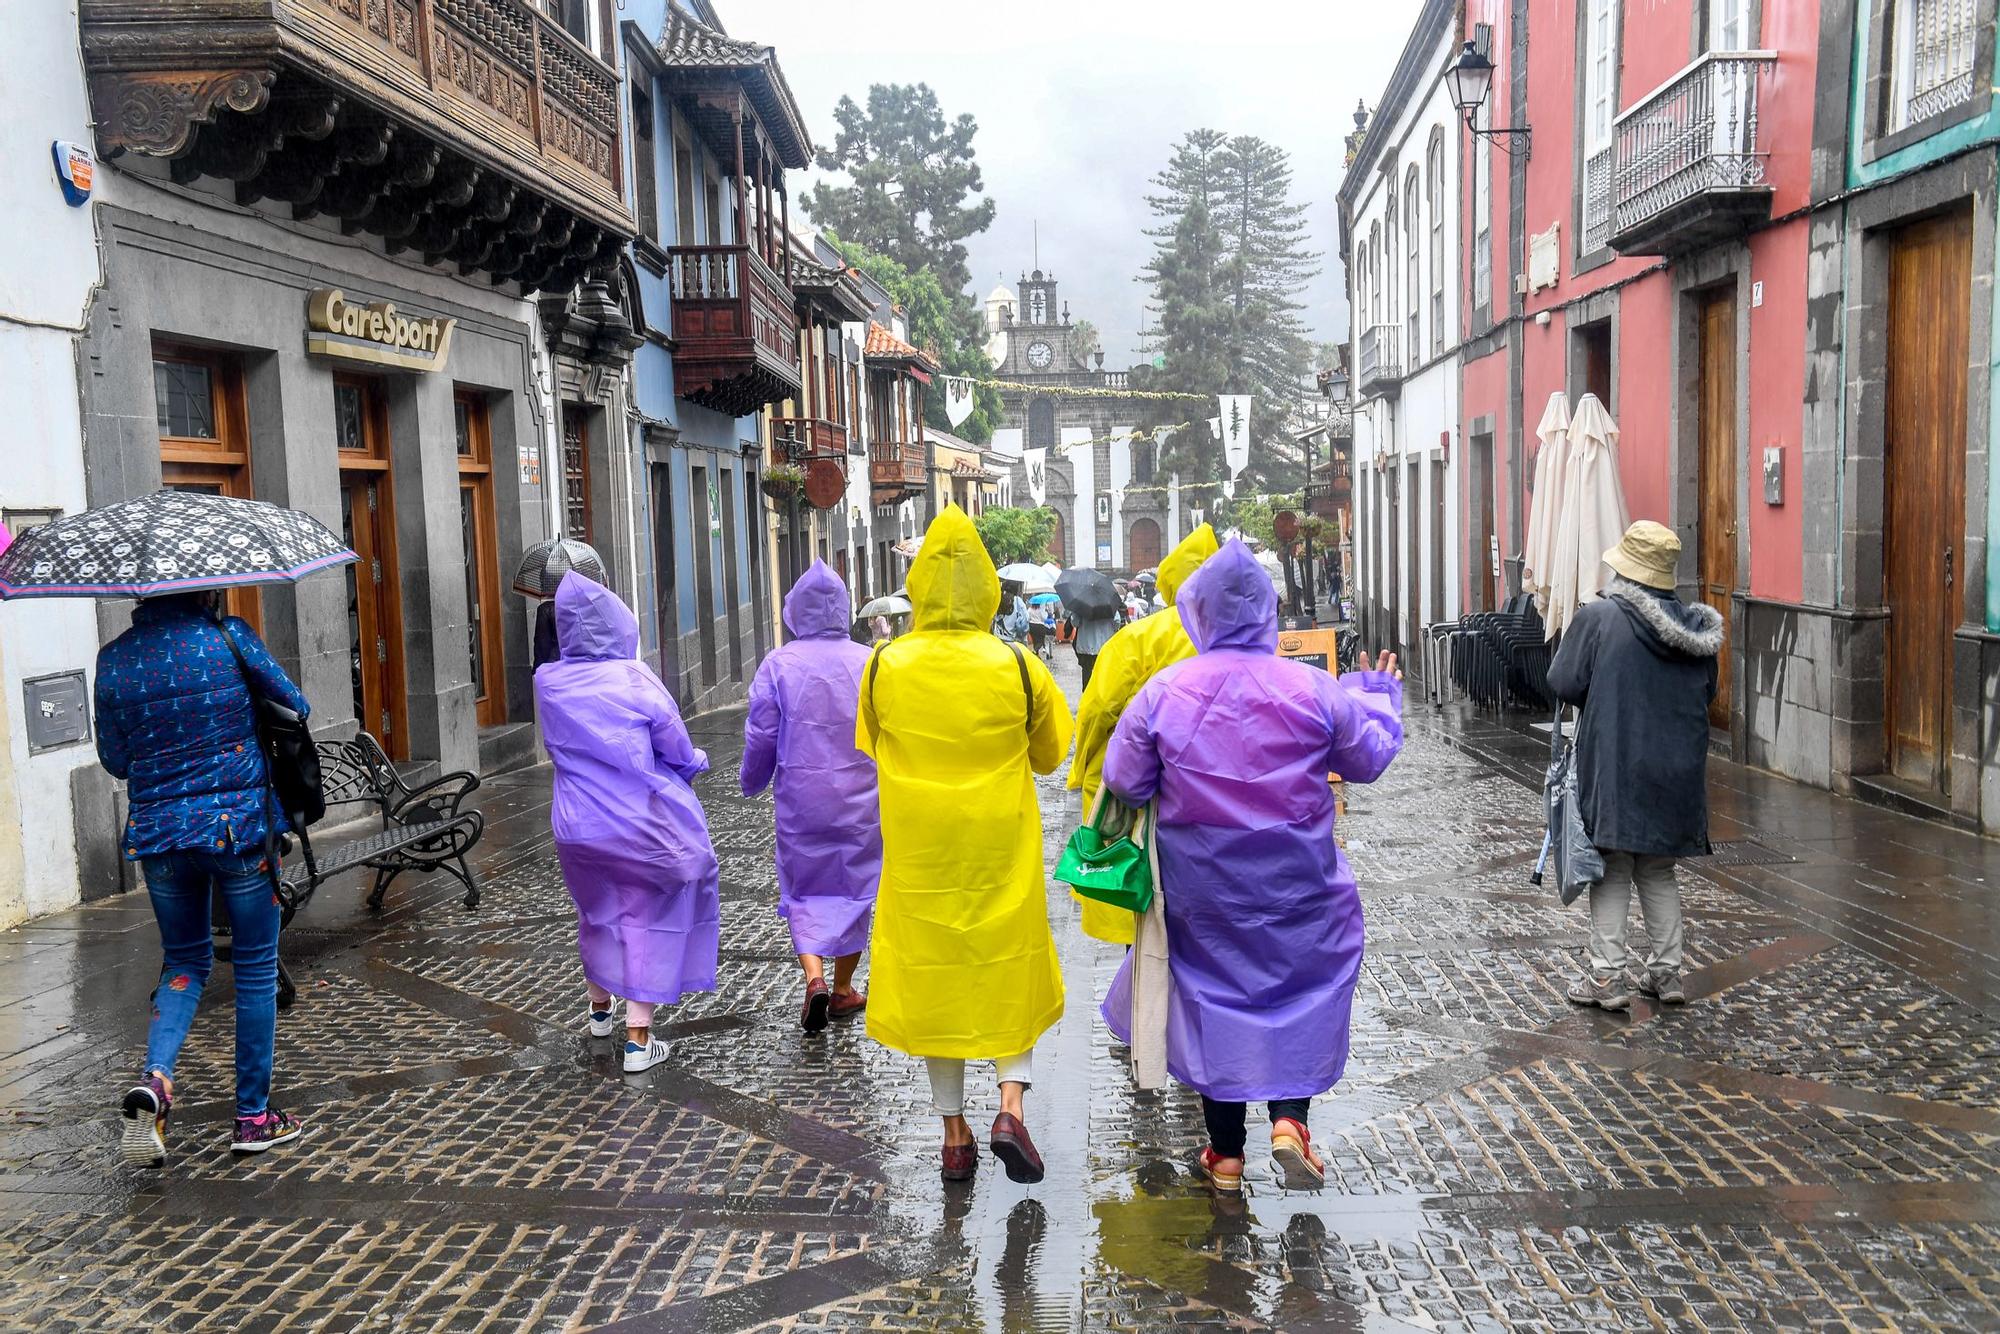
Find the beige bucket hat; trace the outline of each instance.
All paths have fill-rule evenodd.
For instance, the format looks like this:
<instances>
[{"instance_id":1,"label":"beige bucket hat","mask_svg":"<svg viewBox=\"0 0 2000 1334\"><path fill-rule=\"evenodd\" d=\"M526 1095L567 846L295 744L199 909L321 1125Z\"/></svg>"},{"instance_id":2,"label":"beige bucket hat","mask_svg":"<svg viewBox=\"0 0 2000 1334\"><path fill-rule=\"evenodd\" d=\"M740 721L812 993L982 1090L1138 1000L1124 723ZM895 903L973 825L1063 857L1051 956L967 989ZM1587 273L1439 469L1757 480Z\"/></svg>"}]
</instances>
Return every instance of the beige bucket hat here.
<instances>
[{"instance_id":1,"label":"beige bucket hat","mask_svg":"<svg viewBox=\"0 0 2000 1334\"><path fill-rule=\"evenodd\" d=\"M1629 526L1618 543L1603 553L1603 561L1617 574L1636 583L1659 590L1670 591L1675 587L1675 573L1682 547L1678 536L1665 526L1651 520L1638 520Z\"/></svg>"}]
</instances>

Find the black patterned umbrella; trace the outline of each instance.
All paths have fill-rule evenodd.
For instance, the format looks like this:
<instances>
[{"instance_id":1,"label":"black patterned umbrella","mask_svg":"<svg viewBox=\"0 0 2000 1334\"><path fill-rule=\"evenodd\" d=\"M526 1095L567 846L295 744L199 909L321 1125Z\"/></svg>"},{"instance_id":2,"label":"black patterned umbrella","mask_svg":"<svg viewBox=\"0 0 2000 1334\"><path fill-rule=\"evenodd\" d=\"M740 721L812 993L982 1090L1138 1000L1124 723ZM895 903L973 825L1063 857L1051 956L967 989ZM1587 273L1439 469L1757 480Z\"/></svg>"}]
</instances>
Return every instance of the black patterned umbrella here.
<instances>
[{"instance_id":1,"label":"black patterned umbrella","mask_svg":"<svg viewBox=\"0 0 2000 1334\"><path fill-rule=\"evenodd\" d=\"M601 584L608 582L605 566L599 553L589 544L576 539L558 538L539 543L524 553L513 582L514 590L531 597L553 598L565 574L572 570Z\"/></svg>"},{"instance_id":2,"label":"black patterned umbrella","mask_svg":"<svg viewBox=\"0 0 2000 1334\"><path fill-rule=\"evenodd\" d=\"M286 582L358 559L337 534L309 515L273 504L200 492L164 489L150 495L85 511L21 533L0 555L0 599L32 597L136 598L188 591Z\"/></svg>"}]
</instances>

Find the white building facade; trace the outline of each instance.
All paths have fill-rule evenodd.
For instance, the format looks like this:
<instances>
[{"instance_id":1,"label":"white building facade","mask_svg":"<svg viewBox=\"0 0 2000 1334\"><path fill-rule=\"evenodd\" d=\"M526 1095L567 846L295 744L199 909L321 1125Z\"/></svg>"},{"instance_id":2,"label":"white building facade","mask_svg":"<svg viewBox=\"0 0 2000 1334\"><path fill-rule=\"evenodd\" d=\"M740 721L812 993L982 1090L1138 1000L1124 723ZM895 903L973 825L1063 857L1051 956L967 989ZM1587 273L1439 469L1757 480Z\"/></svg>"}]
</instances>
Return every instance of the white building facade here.
<instances>
[{"instance_id":1,"label":"white building facade","mask_svg":"<svg viewBox=\"0 0 2000 1334\"><path fill-rule=\"evenodd\" d=\"M48 0L10 13L9 40L0 50L0 80L14 114L0 120L0 232L33 243L16 250L0 281L0 391L12 406L13 436L3 447L6 466L0 468L0 516L14 529L85 508L85 478L78 386L78 338L100 275L92 203L69 204L57 176L53 146L58 141L90 146L91 124L73 0ZM65 692L79 676L87 685L98 642L95 608L90 602L52 599L11 602L0 608L0 928L72 904L78 895L78 853L72 794L74 773L97 765L90 739L54 741L28 714L61 708Z\"/></svg>"},{"instance_id":2,"label":"white building facade","mask_svg":"<svg viewBox=\"0 0 2000 1334\"><path fill-rule=\"evenodd\" d=\"M1425 626L1456 619L1461 614L1463 577L1454 553L1461 551L1462 481L1458 434L1461 344L1457 258L1460 252L1460 121L1442 75L1456 55L1460 13L1456 0L1428 0L1350 164L1339 195L1350 314L1350 391L1354 406L1354 504L1357 613L1365 642L1398 648L1416 671Z\"/></svg>"}]
</instances>

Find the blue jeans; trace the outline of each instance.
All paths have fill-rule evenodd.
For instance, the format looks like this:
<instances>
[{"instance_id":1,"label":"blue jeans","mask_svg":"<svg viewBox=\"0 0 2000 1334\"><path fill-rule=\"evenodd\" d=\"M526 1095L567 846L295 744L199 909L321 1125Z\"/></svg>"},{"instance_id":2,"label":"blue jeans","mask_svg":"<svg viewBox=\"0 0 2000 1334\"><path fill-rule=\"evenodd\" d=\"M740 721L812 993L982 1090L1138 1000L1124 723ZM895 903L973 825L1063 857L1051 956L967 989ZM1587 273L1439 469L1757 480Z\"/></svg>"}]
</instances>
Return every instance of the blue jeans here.
<instances>
[{"instance_id":1,"label":"blue jeans","mask_svg":"<svg viewBox=\"0 0 2000 1334\"><path fill-rule=\"evenodd\" d=\"M236 1115L254 1117L267 1109L273 1059L281 911L263 855L189 849L143 859L142 865L164 947L161 980L154 994L145 1068L172 1077L177 1059L187 1037L213 963L212 885L220 888L232 929L232 961L236 993Z\"/></svg>"}]
</instances>

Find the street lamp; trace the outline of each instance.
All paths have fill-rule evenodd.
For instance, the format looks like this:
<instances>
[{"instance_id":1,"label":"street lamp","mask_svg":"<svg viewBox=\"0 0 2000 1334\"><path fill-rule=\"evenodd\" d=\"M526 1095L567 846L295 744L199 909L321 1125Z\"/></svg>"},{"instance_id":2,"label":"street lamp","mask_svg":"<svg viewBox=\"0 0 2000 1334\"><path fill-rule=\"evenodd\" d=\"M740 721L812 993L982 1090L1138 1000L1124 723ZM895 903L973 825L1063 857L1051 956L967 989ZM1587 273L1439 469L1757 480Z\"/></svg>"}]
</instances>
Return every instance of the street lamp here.
<instances>
[{"instance_id":1,"label":"street lamp","mask_svg":"<svg viewBox=\"0 0 2000 1334\"><path fill-rule=\"evenodd\" d=\"M1476 123L1479 110L1489 96L1495 68L1491 61L1478 50L1474 41L1466 40L1459 57L1445 72L1445 79L1453 102L1473 135L1494 140L1510 155L1517 151L1509 145L1517 138L1524 153L1530 146L1530 131L1529 127L1507 128L1480 128Z\"/></svg>"}]
</instances>

